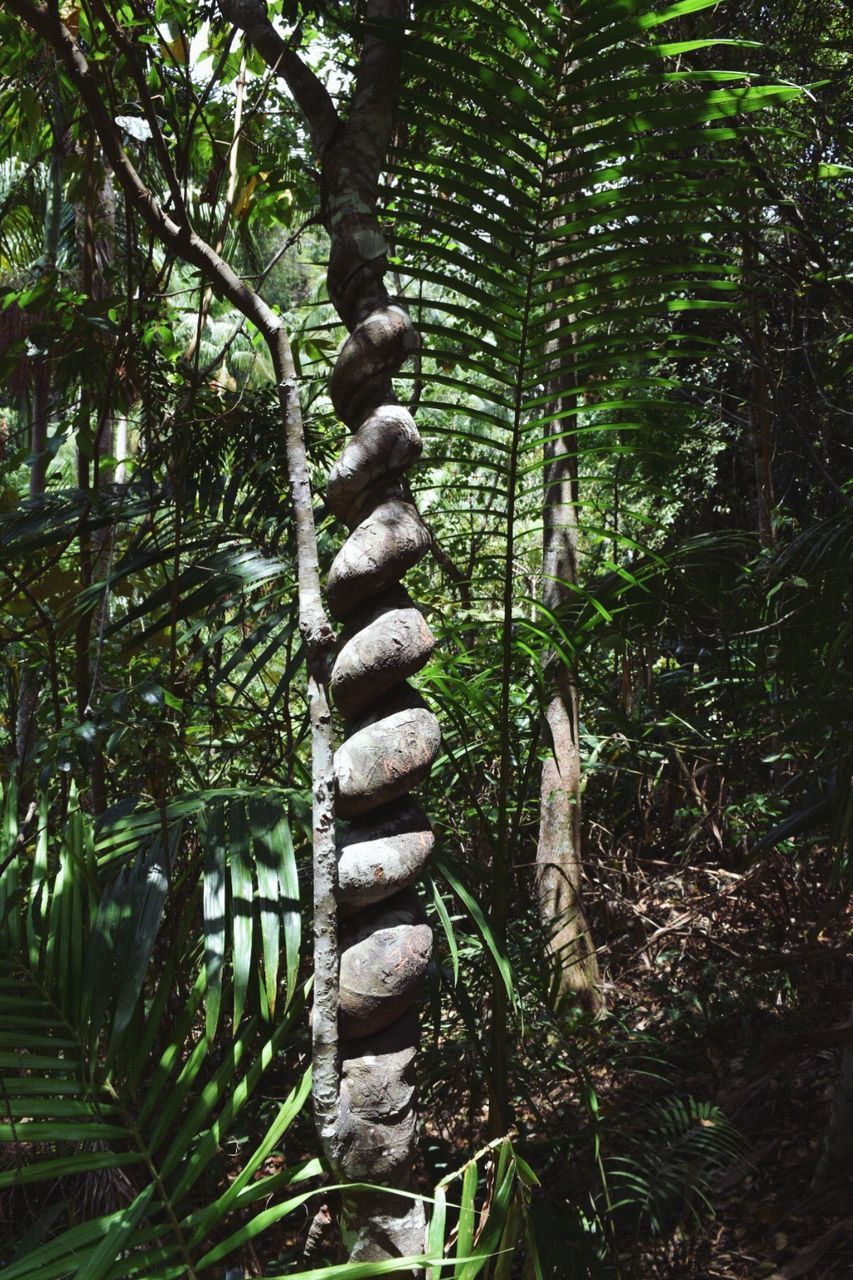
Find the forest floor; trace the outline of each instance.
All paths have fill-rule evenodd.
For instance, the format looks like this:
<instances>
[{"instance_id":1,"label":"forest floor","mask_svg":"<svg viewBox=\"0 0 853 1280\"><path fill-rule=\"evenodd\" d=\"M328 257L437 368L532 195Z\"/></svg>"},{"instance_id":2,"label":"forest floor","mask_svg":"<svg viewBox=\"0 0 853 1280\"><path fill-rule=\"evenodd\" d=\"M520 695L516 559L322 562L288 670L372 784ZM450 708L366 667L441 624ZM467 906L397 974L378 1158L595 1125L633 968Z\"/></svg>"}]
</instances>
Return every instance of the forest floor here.
<instances>
[{"instance_id":1,"label":"forest floor","mask_svg":"<svg viewBox=\"0 0 853 1280\"><path fill-rule=\"evenodd\" d=\"M706 863L700 867L650 861L602 878L590 895L590 914L597 938L610 937L602 953L611 1029L603 1041L605 1063L595 1062L596 1031L588 1026L589 1048L578 1060L579 1072L595 1090L602 1159L597 1170L611 1197L633 1196L608 1257L619 1256L622 1280L840 1280L853 1277L853 1182L836 1178L818 1194L811 1187L848 1032L851 992L849 895L825 893L832 869L819 857L794 869L782 854L773 854L743 874ZM689 1098L714 1104L737 1129L742 1150L707 1171L708 1210L694 1191L703 1168L690 1145L667 1127L666 1098ZM578 1111L578 1091L568 1080L538 1105L548 1115L543 1142ZM543 1172L542 1196L561 1213L578 1188L578 1178L555 1162ZM558 1247L554 1252L554 1280L579 1276ZM613 1181L613 1170L625 1169L624 1156L634 1159L632 1183ZM589 1160L581 1153L578 1165L590 1176Z\"/></svg>"},{"instance_id":2,"label":"forest floor","mask_svg":"<svg viewBox=\"0 0 853 1280\"><path fill-rule=\"evenodd\" d=\"M526 1012L515 1076L517 1146L541 1179L530 1209L546 1280L853 1280L853 1182L835 1179L829 1191L810 1189L838 1076L852 992L849 898L840 892L826 896L832 868L820 855L798 868L776 853L744 874L721 865L623 859L618 870L601 871L586 900L593 932L600 942L608 1009L604 1017L549 1018L543 1006L535 920L530 921L530 947L513 958ZM483 1081L482 1064L470 1030L455 1017L447 998L438 1031L426 1006L422 1056L424 1192L486 1142L486 1098L472 1095L472 1081ZM258 1258L249 1275L300 1266L309 1215L297 1231L283 1229L275 1257ZM704 1162L695 1135L714 1131L719 1117L733 1144ZM315 1138L307 1112L293 1136L310 1153ZM606 1198L631 1201L611 1218L601 1211ZM695 1108L680 1129L678 1119L690 1099ZM488 1004L488 986L469 995ZM512 1275L522 1275L521 1256Z\"/></svg>"}]
</instances>

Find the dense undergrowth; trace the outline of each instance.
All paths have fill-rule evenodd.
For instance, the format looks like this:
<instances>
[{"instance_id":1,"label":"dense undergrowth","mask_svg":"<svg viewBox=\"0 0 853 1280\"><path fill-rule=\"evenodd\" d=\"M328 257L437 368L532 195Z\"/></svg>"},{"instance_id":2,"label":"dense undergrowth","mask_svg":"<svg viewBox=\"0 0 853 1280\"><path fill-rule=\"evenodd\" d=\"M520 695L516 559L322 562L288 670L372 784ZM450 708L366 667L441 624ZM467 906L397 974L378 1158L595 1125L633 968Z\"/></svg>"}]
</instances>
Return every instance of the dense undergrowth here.
<instances>
[{"instance_id":1,"label":"dense undergrowth","mask_svg":"<svg viewBox=\"0 0 853 1280\"><path fill-rule=\"evenodd\" d=\"M849 1141L836 1131L831 1163L823 1155L850 1035L851 610L849 17L836 0L786 6L586 2L572 28L586 62L564 61L569 6L426 5L406 50L406 83L383 199L391 279L425 339L396 388L417 409L426 449L414 482L435 548L407 580L440 643L418 686L441 716L445 747L421 798L435 825L439 855L419 891L437 937L437 961L423 1000L421 1192L433 1205L431 1280L711 1280L843 1278L853 1269ZM0 397L3 801L0 864L0 1271L11 1280L276 1276L327 1266L333 1249L318 1228L337 1211L310 1114L311 773L286 462L267 357L241 319L147 233L113 187L93 136L51 57L5 14L1 68ZM316 495L343 435L326 390L339 339L321 279L329 244L317 225L316 174L291 100L207 7L175 4L167 16L211 55L193 68L182 42L133 27L197 223L285 315L297 362ZM602 975L603 1010L560 1000L533 899L541 765L552 749L542 722L555 662L573 673L579 702L584 906ZM555 607L544 607L543 541L545 452L562 440L573 458L578 570ZM337 94L348 86L360 6L282 5ZM165 182L132 85L96 18L74 8L123 119L124 142L153 188ZM492 1136L494 1044L506 1048L509 1138ZM320 560L327 571L342 534L316 496ZM245 126L231 136L240 94Z\"/></svg>"}]
</instances>

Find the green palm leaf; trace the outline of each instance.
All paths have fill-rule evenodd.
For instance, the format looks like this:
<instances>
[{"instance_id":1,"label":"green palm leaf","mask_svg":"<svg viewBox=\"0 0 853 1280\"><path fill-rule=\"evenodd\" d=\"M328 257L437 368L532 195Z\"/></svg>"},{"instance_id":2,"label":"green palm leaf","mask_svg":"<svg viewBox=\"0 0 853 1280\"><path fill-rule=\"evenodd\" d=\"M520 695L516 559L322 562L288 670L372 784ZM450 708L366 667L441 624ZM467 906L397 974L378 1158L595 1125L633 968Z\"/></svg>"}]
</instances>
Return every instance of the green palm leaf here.
<instances>
[{"instance_id":1,"label":"green palm leaf","mask_svg":"<svg viewBox=\"0 0 853 1280\"><path fill-rule=\"evenodd\" d=\"M543 522L543 474L550 448L560 441L579 463L582 551L608 538L599 496L606 460L641 452L652 414L683 431L690 419L677 420L678 358L702 352L691 314L732 305L739 282L724 243L734 219L749 220L754 203L738 142L756 113L799 95L791 85L761 85L737 68L737 46L685 31L682 20L711 6L712 0L692 0L660 8L642 0L587 0L575 5L430 4L404 42L406 140L394 152L386 215L393 229L394 261L423 341L417 369L405 377L417 380L427 451L419 479L426 519L433 518L431 493L441 485L444 498L432 525L451 559L462 561L474 618L466 623L441 618L448 646L477 651L476 670L485 658L485 646L472 637L487 631L500 650L499 694L485 710L477 690L452 677L452 659L436 658L423 678L446 712L448 760L479 788L487 777L495 811L478 814L493 848L492 961L502 973L507 880L539 739L538 709L519 705L522 687L541 686L541 659L550 650L570 657L589 640L590 627L612 626L613 616L591 591L583 595L589 608L557 620L540 609L540 582L520 580L538 561ZM462 725L476 722L488 744L475 747ZM715 53L730 64L709 69L703 64ZM553 409L557 384L563 408Z\"/></svg>"},{"instance_id":2,"label":"green palm leaf","mask_svg":"<svg viewBox=\"0 0 853 1280\"><path fill-rule=\"evenodd\" d=\"M203 969L188 997L180 995L187 954L182 951L193 906L154 982L150 962L159 938L169 884L175 873L181 820L169 826L168 851L157 833L129 860L98 859L94 829L73 800L61 839L48 837L46 799L40 801L42 820L32 861L17 836L14 785L3 795L4 852L0 891L5 908L0 930L0 1068L3 1080L0 1137L4 1152L0 1186L8 1192L109 1170L120 1171L133 1195L115 1212L76 1224L3 1267L12 1280L71 1276L182 1275L204 1256L207 1233L234 1222L233 1249L246 1238L240 1225L248 1205L271 1189L319 1172L318 1163L257 1178L259 1167L274 1150L310 1095L308 1071L267 1123L238 1180L223 1191L197 1193L202 1179L216 1183L223 1145L302 1015L303 1000L296 988L299 946L298 885L285 815L272 799L240 797L222 805L220 828L239 833L241 843L228 849L228 863L241 858L241 907L250 912L239 926L226 909L234 939L232 969L248 993L247 964L257 946L256 919L267 924L274 909L285 937L288 1011L263 1031L256 1015L241 1017L236 1039L221 1055L199 1025L206 983ZM267 1015L276 1001L278 955L266 950ZM262 846L264 872L254 870L255 844ZM253 899L262 884L263 904Z\"/></svg>"}]
</instances>

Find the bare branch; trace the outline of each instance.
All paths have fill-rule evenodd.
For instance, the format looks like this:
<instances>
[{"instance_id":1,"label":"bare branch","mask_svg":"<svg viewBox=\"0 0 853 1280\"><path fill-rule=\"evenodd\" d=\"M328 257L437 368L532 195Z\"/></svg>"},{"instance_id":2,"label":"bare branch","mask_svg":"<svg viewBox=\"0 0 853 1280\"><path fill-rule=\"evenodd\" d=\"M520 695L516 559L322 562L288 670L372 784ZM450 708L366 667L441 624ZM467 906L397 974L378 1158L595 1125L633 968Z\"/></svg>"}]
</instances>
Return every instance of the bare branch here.
<instances>
[{"instance_id":1,"label":"bare branch","mask_svg":"<svg viewBox=\"0 0 853 1280\"><path fill-rule=\"evenodd\" d=\"M341 123L328 91L319 79L275 29L269 17L263 0L220 0L219 7L224 17L246 33L246 37L271 68L285 81L308 126L316 153L319 157L332 140Z\"/></svg>"}]
</instances>

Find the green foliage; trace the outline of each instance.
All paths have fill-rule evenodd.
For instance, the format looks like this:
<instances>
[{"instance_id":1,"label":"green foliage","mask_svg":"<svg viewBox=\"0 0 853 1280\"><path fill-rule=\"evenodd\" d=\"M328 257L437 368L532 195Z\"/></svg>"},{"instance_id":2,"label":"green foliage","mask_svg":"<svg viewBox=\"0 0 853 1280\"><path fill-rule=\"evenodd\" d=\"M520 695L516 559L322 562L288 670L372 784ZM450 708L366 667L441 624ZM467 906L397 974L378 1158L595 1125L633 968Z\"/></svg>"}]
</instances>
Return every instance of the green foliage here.
<instances>
[{"instance_id":1,"label":"green foliage","mask_svg":"<svg viewBox=\"0 0 853 1280\"><path fill-rule=\"evenodd\" d=\"M789 860L830 843L836 882L848 877L850 852L850 495L842 427L850 414L850 20L835 1L785 6L586 0L576 5L428 2L402 40L404 89L383 203L393 278L425 340L397 391L417 404L427 452L415 485L441 554L411 576L441 643L420 684L441 709L445 748L431 784L443 846L431 900L446 962L431 1012L436 1044L425 1054L428 1100L453 1092L460 1115L494 1084L495 1000L516 1015L509 1065L523 1149L537 1092L561 1081L564 1109L541 1166L578 1161L588 1184L549 1207L516 1148L503 1141L437 1185L428 1251L430 1275L539 1277L611 1274L621 1248L702 1214L718 1168L741 1155L737 1137L715 1106L673 1095L626 1119L599 1110L592 1071L624 1072L618 1018L592 1029L575 1010L553 1023L538 963L542 935L528 907L550 662L572 669L580 687L587 859L616 881L646 856L663 868L712 859L739 869L777 846ZM0 345L3 484L0 516L6 754L24 762L5 794L0 882L0 1050L4 1089L2 1193L22 1226L2 1263L10 1277L212 1274L263 1236L270 1268L298 1265L295 1245L280 1256L278 1230L317 1195L318 1162L305 1159L304 955L311 784L286 469L270 366L254 337L196 276L149 240L117 193L110 213L104 168L69 85L7 12L0 16ZM234 144L232 115L243 52L212 6L112 7L140 55L165 145L195 224L287 319L300 371L316 492L339 440L323 387L338 337L318 283L327 249L323 232L297 230L316 215L316 179L293 103L250 51L241 138ZM135 161L152 191L166 188L127 62L92 9L72 10ZM361 6L281 5L275 10L335 92L349 82ZM578 574L548 606L541 547L552 451L563 450L576 484ZM767 375L775 490L771 546L757 536L754 448L755 368ZM30 494L38 381L47 412L47 494ZM39 686L32 742L16 749L28 672ZM592 920L604 947L620 928L608 903ZM329 563L340 533L320 521L321 557ZM237 199L226 209L227 162L236 145ZM115 470L119 422L128 429L124 473ZM356 1278L365 1268L338 1266L309 1273Z\"/></svg>"},{"instance_id":2,"label":"green foliage","mask_svg":"<svg viewBox=\"0 0 853 1280\"><path fill-rule=\"evenodd\" d=\"M610 1156L608 1178L612 1213L627 1212L634 1221L638 1232L659 1236L672 1229L674 1222L691 1217L697 1220L700 1212L712 1211L713 1175L746 1155L746 1143L718 1107L691 1099L669 1098L641 1109L634 1118L634 1130L628 1137L625 1154Z\"/></svg>"},{"instance_id":3,"label":"green foliage","mask_svg":"<svg viewBox=\"0 0 853 1280\"><path fill-rule=\"evenodd\" d=\"M619 472L663 458L688 441L696 414L684 405L684 373L709 351L702 318L735 308L740 275L725 237L735 216L747 227L757 213L742 152L754 114L799 97L793 85L768 84L742 67L749 42L682 36L677 22L708 7L588 4L570 7L470 4L463 9L429 6L404 44L406 134L394 151L387 206L401 288L425 341L410 376L429 444L418 496L450 566L446 588L425 580L420 597L434 595L443 645L421 682L442 709L446 755L434 775L440 795L451 777L464 796L465 819L449 822L447 834L471 868L473 898L490 897L484 990L507 988L506 1007L514 1002L508 962L510 902L521 878L513 868L533 863L540 759L551 747L540 730L551 658L581 673L583 714L606 722L588 734L605 766L612 734L601 659L632 644L622 626L643 628L642 611L679 554L643 553L652 511L630 508L631 488ZM542 526L571 521L564 492L553 485L553 459L560 454L573 491L580 573L559 583L565 607L545 607L552 584L543 578ZM499 1008L490 1031L499 1092L505 1027ZM629 734L647 768L650 724ZM448 618L439 591L450 588L463 608ZM459 943L449 942L457 992ZM632 785L621 761L620 782Z\"/></svg>"},{"instance_id":4,"label":"green foliage","mask_svg":"<svg viewBox=\"0 0 853 1280\"><path fill-rule=\"evenodd\" d=\"M275 1023L255 1012L240 1018L229 1046L221 1046L200 1027L200 1009L207 990L210 1031L210 990L196 954L198 890L186 883L184 915L166 915L167 890L189 874L176 859L177 838L154 836L123 859L99 856L95 831L71 791L63 836L58 843L49 835L47 798L41 800L34 851L18 836L14 786L6 792L2 882L2 1015L7 1049L3 1056L6 1167L0 1178L7 1195L42 1184L62 1189L42 1224L52 1223L49 1240L21 1237L26 1247L4 1259L6 1273L20 1279L69 1275L162 1277L194 1274L241 1245L271 1220L269 1210L253 1211L256 1203L321 1171L316 1160L256 1176L305 1105L311 1083L308 1071L265 1120L236 1178L223 1182L222 1150L282 1049L295 1037L303 1001L296 983L291 901L285 912L289 987ZM254 900L252 880L221 902L221 918L206 921L208 943L217 938L228 959L238 1017L247 991L249 961L274 908L266 871L293 893L292 852L280 806L254 796L225 810L260 851L258 881L267 897ZM105 1169L113 1172L100 1194L109 1211L81 1214L87 1177ZM305 1201L302 1193L278 1206L281 1215ZM275 984L276 968L268 965L266 985ZM226 920L233 947L222 944ZM244 856L238 843L231 859Z\"/></svg>"}]
</instances>

